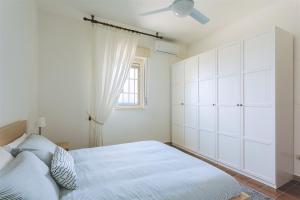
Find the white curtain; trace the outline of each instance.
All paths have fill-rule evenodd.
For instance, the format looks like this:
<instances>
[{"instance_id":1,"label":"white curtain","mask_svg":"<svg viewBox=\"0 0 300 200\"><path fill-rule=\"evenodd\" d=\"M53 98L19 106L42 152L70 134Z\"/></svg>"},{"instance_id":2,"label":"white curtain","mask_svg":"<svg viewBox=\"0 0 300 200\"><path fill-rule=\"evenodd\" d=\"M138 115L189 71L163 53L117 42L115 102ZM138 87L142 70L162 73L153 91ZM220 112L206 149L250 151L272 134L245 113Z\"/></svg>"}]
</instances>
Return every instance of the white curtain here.
<instances>
[{"instance_id":1,"label":"white curtain","mask_svg":"<svg viewBox=\"0 0 300 200\"><path fill-rule=\"evenodd\" d=\"M92 97L91 114L98 123L92 121L90 124L90 146L103 146L103 138L102 129L105 122L109 116L115 103L116 103L126 81L131 65L134 60L139 37L137 34L112 28L104 27L100 25L95 25L93 29L94 39L94 52L93 75L93 88Z\"/></svg>"}]
</instances>

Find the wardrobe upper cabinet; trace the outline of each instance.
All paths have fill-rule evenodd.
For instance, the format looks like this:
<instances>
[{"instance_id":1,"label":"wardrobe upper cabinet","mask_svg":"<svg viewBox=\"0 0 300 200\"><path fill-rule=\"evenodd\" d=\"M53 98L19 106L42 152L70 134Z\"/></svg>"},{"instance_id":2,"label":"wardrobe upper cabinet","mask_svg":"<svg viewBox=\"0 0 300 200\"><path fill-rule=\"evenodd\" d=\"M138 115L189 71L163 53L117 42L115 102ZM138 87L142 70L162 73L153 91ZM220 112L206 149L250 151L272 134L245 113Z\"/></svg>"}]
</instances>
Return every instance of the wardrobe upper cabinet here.
<instances>
[{"instance_id":1,"label":"wardrobe upper cabinet","mask_svg":"<svg viewBox=\"0 0 300 200\"><path fill-rule=\"evenodd\" d=\"M171 69L172 71L172 79L171 83L172 91L172 103L173 105L177 105L183 103L184 101L184 66L184 62L180 62L173 65Z\"/></svg>"},{"instance_id":2,"label":"wardrobe upper cabinet","mask_svg":"<svg viewBox=\"0 0 300 200\"><path fill-rule=\"evenodd\" d=\"M217 61L216 58L216 50L212 50L207 52L206 52L199 55L199 150L200 154L210 159L216 159L216 68Z\"/></svg>"},{"instance_id":3,"label":"wardrobe upper cabinet","mask_svg":"<svg viewBox=\"0 0 300 200\"><path fill-rule=\"evenodd\" d=\"M236 107L236 105L241 103L241 67L242 62L241 43L237 42L218 49L218 66L217 70L218 94L218 104L224 106L232 106Z\"/></svg>"},{"instance_id":4,"label":"wardrobe upper cabinet","mask_svg":"<svg viewBox=\"0 0 300 200\"><path fill-rule=\"evenodd\" d=\"M216 50L211 50L207 52L205 52L199 55L199 80L205 80L214 78L214 77L216 73Z\"/></svg>"},{"instance_id":5,"label":"wardrobe upper cabinet","mask_svg":"<svg viewBox=\"0 0 300 200\"><path fill-rule=\"evenodd\" d=\"M275 61L275 36L274 32L269 32L244 40L244 69L246 72L255 71L263 69L267 69L273 67L274 67Z\"/></svg>"},{"instance_id":6,"label":"wardrobe upper cabinet","mask_svg":"<svg viewBox=\"0 0 300 200\"><path fill-rule=\"evenodd\" d=\"M193 57L186 60L185 61L184 79L185 85L184 83L185 89L185 105L198 105L198 57L196 56L197 57Z\"/></svg>"},{"instance_id":7,"label":"wardrobe upper cabinet","mask_svg":"<svg viewBox=\"0 0 300 200\"><path fill-rule=\"evenodd\" d=\"M179 62L181 63L174 64L171 69L172 71L172 79L171 83L172 91L172 142L177 145L184 146L185 142L184 133L184 89L185 82L184 81L185 63L183 62Z\"/></svg>"}]
</instances>

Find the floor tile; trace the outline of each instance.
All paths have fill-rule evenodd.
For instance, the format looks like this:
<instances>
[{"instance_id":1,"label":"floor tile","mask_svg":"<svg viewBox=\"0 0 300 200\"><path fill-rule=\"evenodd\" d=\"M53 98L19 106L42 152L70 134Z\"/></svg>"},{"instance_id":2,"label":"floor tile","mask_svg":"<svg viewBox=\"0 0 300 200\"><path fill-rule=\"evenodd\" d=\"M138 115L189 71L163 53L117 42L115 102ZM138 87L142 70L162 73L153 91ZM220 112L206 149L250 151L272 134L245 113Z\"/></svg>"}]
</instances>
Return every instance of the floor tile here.
<instances>
[{"instance_id":1,"label":"floor tile","mask_svg":"<svg viewBox=\"0 0 300 200\"><path fill-rule=\"evenodd\" d=\"M231 170L226 170L224 171L232 176L234 176L238 174L238 173Z\"/></svg>"},{"instance_id":2,"label":"floor tile","mask_svg":"<svg viewBox=\"0 0 300 200\"><path fill-rule=\"evenodd\" d=\"M300 200L300 184L297 184L293 186L285 192L287 194L291 197L295 198L299 200Z\"/></svg>"},{"instance_id":3,"label":"floor tile","mask_svg":"<svg viewBox=\"0 0 300 200\"><path fill-rule=\"evenodd\" d=\"M283 194L283 192L279 190L277 190L273 188L268 186L265 186L261 188L261 192L270 197L275 199L281 195Z\"/></svg>"},{"instance_id":4,"label":"floor tile","mask_svg":"<svg viewBox=\"0 0 300 200\"><path fill-rule=\"evenodd\" d=\"M299 200L300 198L300 197L295 197L289 194L285 193L281 195L277 198L275 199L278 200Z\"/></svg>"},{"instance_id":5,"label":"floor tile","mask_svg":"<svg viewBox=\"0 0 300 200\"><path fill-rule=\"evenodd\" d=\"M288 183L284 185L277 189L278 190L283 192L289 189L293 186L297 184L298 184L298 182L293 180Z\"/></svg>"},{"instance_id":6,"label":"floor tile","mask_svg":"<svg viewBox=\"0 0 300 200\"><path fill-rule=\"evenodd\" d=\"M263 189L265 185L257 181L250 179L249 180L246 184L247 186L257 191L265 194L265 191Z\"/></svg>"},{"instance_id":7,"label":"floor tile","mask_svg":"<svg viewBox=\"0 0 300 200\"><path fill-rule=\"evenodd\" d=\"M249 180L250 179L242 175L238 174L234 176L235 179L242 184L248 185L247 184L247 183Z\"/></svg>"}]
</instances>

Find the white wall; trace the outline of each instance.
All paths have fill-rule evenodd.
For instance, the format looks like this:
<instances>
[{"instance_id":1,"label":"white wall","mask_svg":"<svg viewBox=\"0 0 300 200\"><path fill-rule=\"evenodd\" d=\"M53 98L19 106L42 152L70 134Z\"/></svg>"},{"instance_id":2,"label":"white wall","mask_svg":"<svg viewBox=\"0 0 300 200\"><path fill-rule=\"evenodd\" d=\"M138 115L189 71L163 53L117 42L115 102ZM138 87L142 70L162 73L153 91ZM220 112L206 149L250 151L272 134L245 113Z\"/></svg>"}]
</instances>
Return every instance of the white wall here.
<instances>
[{"instance_id":1,"label":"white wall","mask_svg":"<svg viewBox=\"0 0 300 200\"><path fill-rule=\"evenodd\" d=\"M37 103L37 93L38 53L38 47L37 43L38 39L37 24L37 7L34 0L21 1L17 0L0 0L0 126L3 126L15 121L23 119L28 119L28 128L30 133L35 131L35 122L38 116Z\"/></svg>"},{"instance_id":2,"label":"white wall","mask_svg":"<svg viewBox=\"0 0 300 200\"><path fill-rule=\"evenodd\" d=\"M237 22L223 29L216 32L208 37L202 39L188 46L188 55L191 56L198 54L202 52L225 44L229 42L237 41L256 34L272 29L276 25L288 31L294 35L294 79L295 77L294 85L295 89L294 90L295 115L294 140L295 155L300 155L300 27L299 23L300 15L300 1L296 0L281 0L271 6L257 12L252 15ZM295 159L295 174L300 176L300 160Z\"/></svg>"},{"instance_id":3,"label":"white wall","mask_svg":"<svg viewBox=\"0 0 300 200\"><path fill-rule=\"evenodd\" d=\"M74 19L49 13L45 11L39 11L39 50L40 54L39 87L39 107L40 115L45 117L47 121L47 126L43 131L48 138L56 142L69 141L73 147L84 147L88 146L89 140L88 125L86 113L89 109L90 85L92 53L91 38L91 28L90 24Z\"/></svg>"},{"instance_id":4,"label":"white wall","mask_svg":"<svg viewBox=\"0 0 300 200\"><path fill-rule=\"evenodd\" d=\"M48 11L44 10L40 10L39 14L40 47L39 102L40 115L45 116L47 120L47 126L44 131L45 135L56 142L63 141L69 141L74 148L83 147L88 146L89 136L89 131L87 117L86 113L89 109L91 76L92 45L91 36L92 31L91 24L83 21L78 17L69 17ZM159 140L165 142L170 141L170 64L178 60L172 55L152 53L148 61L148 106L143 110L115 110L104 127L104 145L149 139ZM143 36L140 42L140 46L152 48L154 40Z\"/></svg>"}]
</instances>

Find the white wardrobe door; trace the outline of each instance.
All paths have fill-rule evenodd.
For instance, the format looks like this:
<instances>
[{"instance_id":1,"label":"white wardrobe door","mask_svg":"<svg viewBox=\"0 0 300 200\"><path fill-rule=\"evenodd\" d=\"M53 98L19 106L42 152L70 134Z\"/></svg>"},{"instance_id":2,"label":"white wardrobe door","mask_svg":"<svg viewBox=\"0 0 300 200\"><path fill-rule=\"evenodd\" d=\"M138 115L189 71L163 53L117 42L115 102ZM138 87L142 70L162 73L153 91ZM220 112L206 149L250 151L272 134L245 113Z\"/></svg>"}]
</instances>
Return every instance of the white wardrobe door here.
<instances>
[{"instance_id":1,"label":"white wardrobe door","mask_svg":"<svg viewBox=\"0 0 300 200\"><path fill-rule=\"evenodd\" d=\"M185 82L192 82L196 81L197 83L198 79L198 56L194 56L196 57L192 57L186 60L185 61L185 73L184 71ZM180 75L183 76L183 75L184 74Z\"/></svg>"},{"instance_id":2,"label":"white wardrobe door","mask_svg":"<svg viewBox=\"0 0 300 200\"><path fill-rule=\"evenodd\" d=\"M199 80L206 80L214 78L216 72L215 66L216 68L216 52L215 50L211 50L211 51L206 52L199 55Z\"/></svg>"},{"instance_id":3,"label":"white wardrobe door","mask_svg":"<svg viewBox=\"0 0 300 200\"><path fill-rule=\"evenodd\" d=\"M172 143L176 144L177 145L184 146L184 133L183 135L184 131L184 127L180 125L178 125L174 123L172 125Z\"/></svg>"},{"instance_id":4,"label":"white wardrobe door","mask_svg":"<svg viewBox=\"0 0 300 200\"><path fill-rule=\"evenodd\" d=\"M180 104L184 102L184 83L176 83L178 84L173 84L172 87L172 105L182 105Z\"/></svg>"},{"instance_id":5,"label":"white wardrobe door","mask_svg":"<svg viewBox=\"0 0 300 200\"><path fill-rule=\"evenodd\" d=\"M274 35L271 33L267 33L244 41L244 54L245 59L244 70L244 137L244 170L249 173L265 180L271 183L275 183L275 103L275 87L274 58Z\"/></svg>"},{"instance_id":6,"label":"white wardrobe door","mask_svg":"<svg viewBox=\"0 0 300 200\"><path fill-rule=\"evenodd\" d=\"M216 71L216 52L217 51L213 50L202 54L199 57L199 112L198 116L199 122L199 153L204 156L210 159L216 159L216 99L216 85L215 81Z\"/></svg>"},{"instance_id":7,"label":"white wardrobe door","mask_svg":"<svg viewBox=\"0 0 300 200\"><path fill-rule=\"evenodd\" d=\"M259 70L266 69L270 68L272 66L275 59L275 37L273 32L269 32L249 39L244 41L244 70L247 72Z\"/></svg>"},{"instance_id":8,"label":"white wardrobe door","mask_svg":"<svg viewBox=\"0 0 300 200\"><path fill-rule=\"evenodd\" d=\"M173 105L172 108L172 123L176 123L175 124L183 126L184 122L184 111L183 106L179 105Z\"/></svg>"},{"instance_id":9,"label":"white wardrobe door","mask_svg":"<svg viewBox=\"0 0 300 200\"><path fill-rule=\"evenodd\" d=\"M190 150L194 152L198 152L199 150L198 151L199 143L199 139L198 139L199 137L198 130L193 128L187 127L185 127L185 147Z\"/></svg>"},{"instance_id":10,"label":"white wardrobe door","mask_svg":"<svg viewBox=\"0 0 300 200\"><path fill-rule=\"evenodd\" d=\"M180 84L184 83L184 67L185 63L184 62L180 62L175 64L172 66L172 85L175 84L182 83Z\"/></svg>"},{"instance_id":11,"label":"white wardrobe door","mask_svg":"<svg viewBox=\"0 0 300 200\"><path fill-rule=\"evenodd\" d=\"M185 124L184 122L185 127L194 128L192 129L197 129L198 127L198 111L197 106L189 105L185 105L185 110L184 108L185 112L184 119Z\"/></svg>"},{"instance_id":12,"label":"white wardrobe door","mask_svg":"<svg viewBox=\"0 0 300 200\"><path fill-rule=\"evenodd\" d=\"M198 57L194 57L187 59L185 62L185 102L184 108L185 112L184 118L185 134L185 146L186 148L195 152L198 152L198 147L199 147L198 143L199 139L198 128Z\"/></svg>"},{"instance_id":13,"label":"white wardrobe door","mask_svg":"<svg viewBox=\"0 0 300 200\"><path fill-rule=\"evenodd\" d=\"M184 62L182 62L175 64L172 68L172 120L172 142L177 145L184 146L185 142L184 141L184 104Z\"/></svg>"},{"instance_id":14,"label":"white wardrobe door","mask_svg":"<svg viewBox=\"0 0 300 200\"><path fill-rule=\"evenodd\" d=\"M172 66L172 79L171 83L172 91L172 104L175 105L180 105L184 100L184 62L180 62Z\"/></svg>"},{"instance_id":15,"label":"white wardrobe door","mask_svg":"<svg viewBox=\"0 0 300 200\"><path fill-rule=\"evenodd\" d=\"M187 82L185 85L185 94L184 98L185 100L185 104L190 105L198 105L198 81L196 82Z\"/></svg>"},{"instance_id":16,"label":"white wardrobe door","mask_svg":"<svg viewBox=\"0 0 300 200\"><path fill-rule=\"evenodd\" d=\"M241 44L238 42L218 49L218 74L217 78L218 86L218 144L218 160L224 164L228 165L235 168L240 169L241 167L241 98Z\"/></svg>"},{"instance_id":17,"label":"white wardrobe door","mask_svg":"<svg viewBox=\"0 0 300 200\"><path fill-rule=\"evenodd\" d=\"M212 132L202 130L200 131L200 135L199 144L200 148L199 150L200 154L210 159L215 160L216 158L216 149L215 151L216 145L216 135Z\"/></svg>"}]
</instances>

